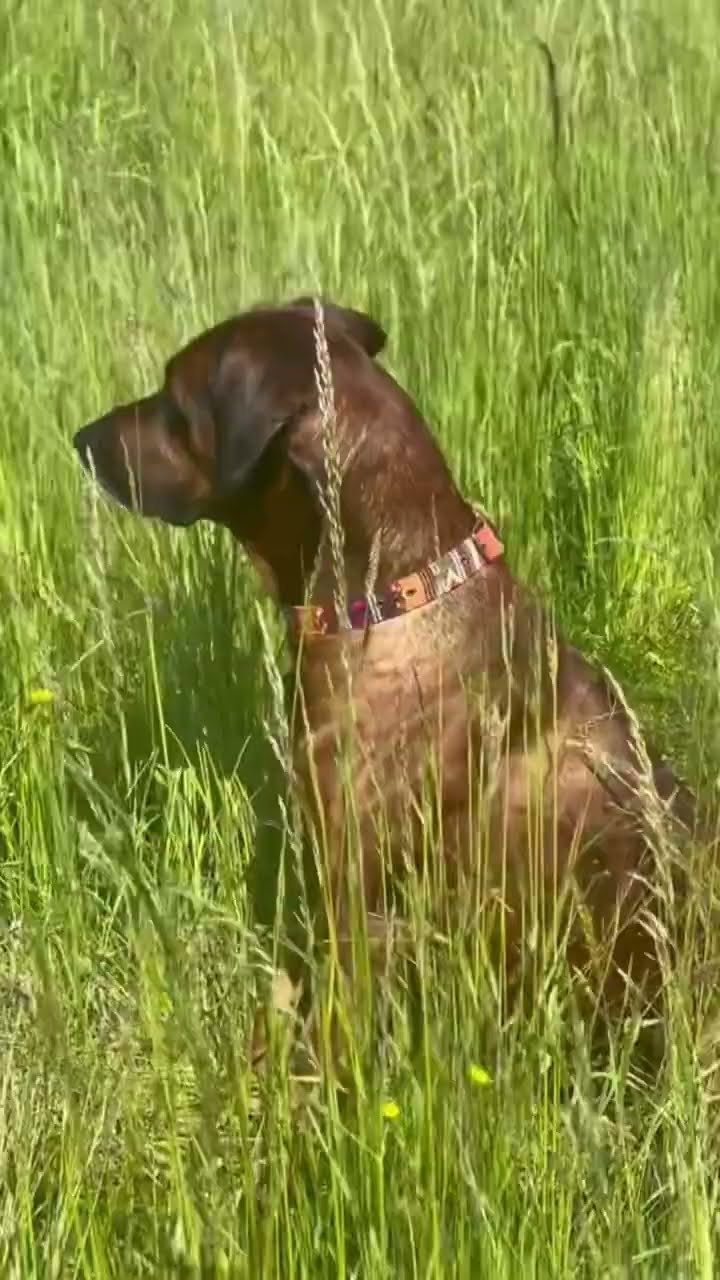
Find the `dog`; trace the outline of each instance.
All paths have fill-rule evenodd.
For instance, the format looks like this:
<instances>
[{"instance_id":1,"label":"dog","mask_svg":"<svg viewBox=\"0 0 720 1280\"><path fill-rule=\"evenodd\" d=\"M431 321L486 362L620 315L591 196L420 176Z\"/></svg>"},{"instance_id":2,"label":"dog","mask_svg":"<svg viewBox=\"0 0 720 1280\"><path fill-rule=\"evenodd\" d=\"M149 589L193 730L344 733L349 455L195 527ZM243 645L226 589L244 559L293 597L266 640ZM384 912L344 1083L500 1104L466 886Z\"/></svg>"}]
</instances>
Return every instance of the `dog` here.
<instances>
[{"instance_id":1,"label":"dog","mask_svg":"<svg viewBox=\"0 0 720 1280\"><path fill-rule=\"evenodd\" d=\"M313 831L322 832L324 892L347 973L353 970L349 870L360 866L359 889L367 920L382 920L387 910L387 866L395 882L435 861L450 889L470 883L479 901L501 903L501 964L514 974L529 946L531 898L545 921L564 914L563 902L580 904L563 942L569 967L595 973L594 988L610 1008L622 1006L632 988L652 1000L661 987L660 959L646 916L658 890L657 831L693 829L695 797L664 760L645 751L614 681L556 632L548 613L513 575L495 525L461 495L434 435L411 398L377 360L387 335L370 315L328 302L319 306L308 296L282 305L259 305L202 333L168 360L162 387L144 398L115 408L74 435L75 449L109 494L123 506L177 527L208 519L226 527L242 545L286 617L294 669L293 772ZM349 806L339 758L349 751L357 858L348 849ZM419 796L431 771L438 801L432 840ZM335 518L327 495L335 487Z\"/></svg>"}]
</instances>

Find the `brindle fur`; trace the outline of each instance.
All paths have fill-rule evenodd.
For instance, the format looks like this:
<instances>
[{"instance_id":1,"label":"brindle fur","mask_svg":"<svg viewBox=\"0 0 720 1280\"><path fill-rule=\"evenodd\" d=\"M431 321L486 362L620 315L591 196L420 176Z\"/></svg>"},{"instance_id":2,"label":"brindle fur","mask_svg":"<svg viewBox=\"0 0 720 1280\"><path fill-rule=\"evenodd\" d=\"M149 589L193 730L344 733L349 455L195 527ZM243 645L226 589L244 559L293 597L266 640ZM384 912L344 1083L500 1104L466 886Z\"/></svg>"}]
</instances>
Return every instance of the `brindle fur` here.
<instances>
[{"instance_id":1,"label":"brindle fur","mask_svg":"<svg viewBox=\"0 0 720 1280\"><path fill-rule=\"evenodd\" d=\"M533 894L549 912L569 889L579 890L596 937L609 939L612 962L599 985L611 1003L625 999L628 975L651 995L660 985L658 954L642 914L659 884L642 796L655 788L678 824L693 826L693 798L668 765L654 758L649 780L630 719L610 680L552 628L547 615L501 557L449 595L413 613L357 634L305 636L297 660L299 713L293 719L296 782L306 798L310 824L323 821L328 858L325 888L341 938L349 931L344 859L346 817L336 752L351 708L353 715L353 786L367 911L382 915L386 902L377 829L390 830L389 857L397 874L421 855L422 825L416 815L408 836L408 798L418 794L432 754L440 782L440 831L435 850L451 886L461 874L504 903L507 970L522 958L528 939L527 900ZM77 434L74 445L108 491L122 504L176 525L206 519L224 524L245 548L269 589L284 606L303 603L311 576L315 602L332 601L335 577L324 521L325 454L316 386L315 314L309 298L285 305L252 309L199 336L169 360L162 388L150 397L115 409ZM469 535L477 516L454 482L438 444L413 401L375 358L386 341L381 327L364 314L325 303L324 321L334 389L336 446L344 467L339 508L344 544L345 587L350 595L363 594L370 566L378 587L421 567ZM593 948L581 927L569 935L568 956L573 965L586 965ZM484 829L481 856L477 823Z\"/></svg>"}]
</instances>

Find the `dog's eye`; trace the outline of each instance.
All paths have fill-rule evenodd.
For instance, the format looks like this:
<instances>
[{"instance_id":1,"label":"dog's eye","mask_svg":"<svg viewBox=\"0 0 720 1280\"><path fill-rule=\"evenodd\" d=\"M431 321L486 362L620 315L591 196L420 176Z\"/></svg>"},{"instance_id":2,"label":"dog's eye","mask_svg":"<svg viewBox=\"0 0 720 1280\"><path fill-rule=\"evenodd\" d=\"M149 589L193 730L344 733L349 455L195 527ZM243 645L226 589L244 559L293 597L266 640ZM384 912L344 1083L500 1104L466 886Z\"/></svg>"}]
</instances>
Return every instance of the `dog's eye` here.
<instances>
[{"instance_id":1,"label":"dog's eye","mask_svg":"<svg viewBox=\"0 0 720 1280\"><path fill-rule=\"evenodd\" d=\"M177 403L170 395L166 394L163 397L166 430L173 436L189 446L191 442L191 435L190 422Z\"/></svg>"}]
</instances>

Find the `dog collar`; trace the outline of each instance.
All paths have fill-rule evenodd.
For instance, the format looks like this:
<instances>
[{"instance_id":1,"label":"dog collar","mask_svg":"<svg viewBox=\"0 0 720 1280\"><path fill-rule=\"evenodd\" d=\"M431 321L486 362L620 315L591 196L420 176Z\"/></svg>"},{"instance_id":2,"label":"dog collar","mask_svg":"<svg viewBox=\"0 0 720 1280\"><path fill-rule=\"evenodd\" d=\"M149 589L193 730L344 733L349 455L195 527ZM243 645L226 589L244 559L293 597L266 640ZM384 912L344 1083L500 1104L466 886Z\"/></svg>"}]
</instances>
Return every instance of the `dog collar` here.
<instances>
[{"instance_id":1,"label":"dog collar","mask_svg":"<svg viewBox=\"0 0 720 1280\"><path fill-rule=\"evenodd\" d=\"M348 621L341 620L334 605L328 604L285 607L285 612L291 632L296 637L309 634L332 635L349 630L365 630L370 626L402 616L454 591L483 568L503 555L503 545L485 519L480 519L471 535L455 547L419 571L393 581L383 594L371 594L349 600L347 606Z\"/></svg>"}]
</instances>

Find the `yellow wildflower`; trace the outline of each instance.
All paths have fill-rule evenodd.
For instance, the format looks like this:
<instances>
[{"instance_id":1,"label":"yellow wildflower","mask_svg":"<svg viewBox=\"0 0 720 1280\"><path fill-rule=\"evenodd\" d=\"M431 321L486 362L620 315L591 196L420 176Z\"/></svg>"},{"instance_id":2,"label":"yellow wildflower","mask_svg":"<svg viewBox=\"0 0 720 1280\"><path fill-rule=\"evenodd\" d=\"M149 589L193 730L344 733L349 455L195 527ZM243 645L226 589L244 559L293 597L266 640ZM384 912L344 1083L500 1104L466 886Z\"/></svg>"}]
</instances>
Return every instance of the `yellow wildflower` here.
<instances>
[{"instance_id":1,"label":"yellow wildflower","mask_svg":"<svg viewBox=\"0 0 720 1280\"><path fill-rule=\"evenodd\" d=\"M381 1111L383 1118L390 1120L396 1120L400 1114L400 1109L396 1102L389 1100L382 1104Z\"/></svg>"},{"instance_id":2,"label":"yellow wildflower","mask_svg":"<svg viewBox=\"0 0 720 1280\"><path fill-rule=\"evenodd\" d=\"M472 1083L481 1087L485 1087L492 1084L492 1078L489 1072L483 1067L476 1064L472 1064L469 1069L469 1076Z\"/></svg>"},{"instance_id":3,"label":"yellow wildflower","mask_svg":"<svg viewBox=\"0 0 720 1280\"><path fill-rule=\"evenodd\" d=\"M42 706L52 704L55 700L55 694L51 689L45 688L35 688L30 691L28 695L28 702L30 706Z\"/></svg>"}]
</instances>

